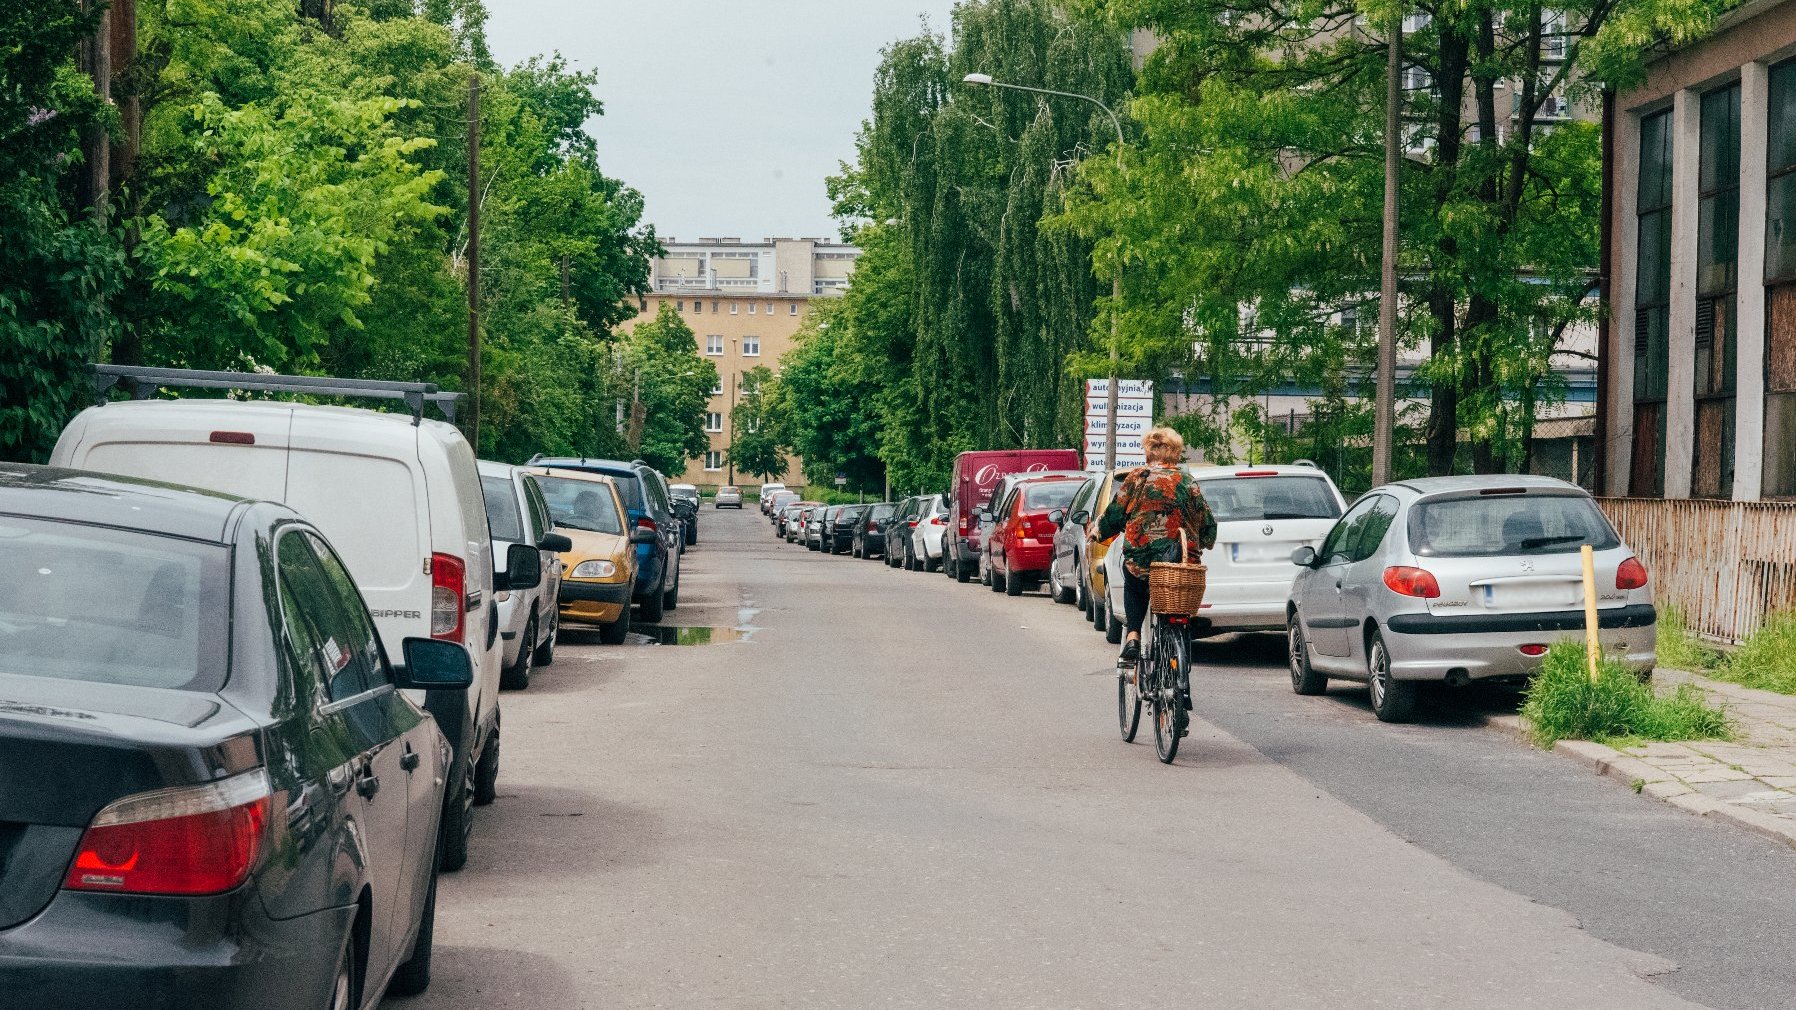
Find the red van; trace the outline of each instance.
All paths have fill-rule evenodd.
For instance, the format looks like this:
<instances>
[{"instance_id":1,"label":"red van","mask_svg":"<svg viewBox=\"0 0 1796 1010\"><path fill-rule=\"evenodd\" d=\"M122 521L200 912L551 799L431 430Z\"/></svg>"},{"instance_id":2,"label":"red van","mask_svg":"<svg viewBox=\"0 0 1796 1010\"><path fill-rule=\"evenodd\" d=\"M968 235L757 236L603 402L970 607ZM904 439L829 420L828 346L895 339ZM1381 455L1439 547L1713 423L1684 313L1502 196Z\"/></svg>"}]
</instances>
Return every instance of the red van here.
<instances>
[{"instance_id":1,"label":"red van","mask_svg":"<svg viewBox=\"0 0 1796 1010\"><path fill-rule=\"evenodd\" d=\"M1013 473L1080 469L1079 452L1073 449L1015 449L965 452L956 457L953 468L947 502L949 533L944 539L943 564L946 573L961 583L968 582L978 571L981 548L977 511L989 502L992 490L1002 476Z\"/></svg>"}]
</instances>

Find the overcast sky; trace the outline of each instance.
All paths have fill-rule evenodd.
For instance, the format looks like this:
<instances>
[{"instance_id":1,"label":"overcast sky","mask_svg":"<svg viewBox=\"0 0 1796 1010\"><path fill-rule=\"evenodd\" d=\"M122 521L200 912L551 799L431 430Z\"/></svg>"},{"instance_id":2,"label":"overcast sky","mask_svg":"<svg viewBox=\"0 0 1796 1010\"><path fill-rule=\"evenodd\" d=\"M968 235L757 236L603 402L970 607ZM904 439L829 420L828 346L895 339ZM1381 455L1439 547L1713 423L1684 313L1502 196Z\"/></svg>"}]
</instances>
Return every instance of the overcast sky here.
<instances>
[{"instance_id":1,"label":"overcast sky","mask_svg":"<svg viewBox=\"0 0 1796 1010\"><path fill-rule=\"evenodd\" d=\"M873 76L884 44L918 33L921 15L945 32L953 0L496 0L490 4L489 38L496 57L508 66L534 54L559 50L578 69L595 71L606 114L591 123L604 170L645 193L648 219L664 237L836 236L823 181L852 155L855 132L868 114Z\"/></svg>"}]
</instances>

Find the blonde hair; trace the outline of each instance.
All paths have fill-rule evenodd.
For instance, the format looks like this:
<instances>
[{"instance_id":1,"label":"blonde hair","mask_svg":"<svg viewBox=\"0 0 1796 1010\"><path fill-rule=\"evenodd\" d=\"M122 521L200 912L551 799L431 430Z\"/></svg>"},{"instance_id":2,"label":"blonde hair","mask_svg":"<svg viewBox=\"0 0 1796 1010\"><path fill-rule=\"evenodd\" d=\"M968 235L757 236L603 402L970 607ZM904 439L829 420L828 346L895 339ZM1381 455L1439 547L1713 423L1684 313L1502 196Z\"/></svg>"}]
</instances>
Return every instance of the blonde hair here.
<instances>
[{"instance_id":1,"label":"blonde hair","mask_svg":"<svg viewBox=\"0 0 1796 1010\"><path fill-rule=\"evenodd\" d=\"M1185 445L1180 434L1169 427L1161 426L1152 429L1142 438L1142 445L1145 456L1150 463L1177 464L1183 460Z\"/></svg>"}]
</instances>

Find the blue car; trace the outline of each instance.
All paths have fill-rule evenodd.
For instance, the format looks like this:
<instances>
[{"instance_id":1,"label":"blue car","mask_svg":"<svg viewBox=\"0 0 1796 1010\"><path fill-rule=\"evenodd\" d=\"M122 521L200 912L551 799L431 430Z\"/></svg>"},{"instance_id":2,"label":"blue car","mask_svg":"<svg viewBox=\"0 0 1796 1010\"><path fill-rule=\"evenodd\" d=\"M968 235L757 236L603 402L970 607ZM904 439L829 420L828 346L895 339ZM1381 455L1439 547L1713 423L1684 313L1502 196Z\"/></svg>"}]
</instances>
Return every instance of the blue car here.
<instances>
[{"instance_id":1,"label":"blue car","mask_svg":"<svg viewBox=\"0 0 1796 1010\"><path fill-rule=\"evenodd\" d=\"M654 541L637 543L638 572L633 599L637 606L640 619L652 623L661 620L665 611L677 608L679 588L682 524L674 511L667 481L661 474L642 461L622 461L585 458L553 458L540 456L530 459L531 465L603 474L612 478L626 509L628 525L633 532L645 528L657 532Z\"/></svg>"}]
</instances>

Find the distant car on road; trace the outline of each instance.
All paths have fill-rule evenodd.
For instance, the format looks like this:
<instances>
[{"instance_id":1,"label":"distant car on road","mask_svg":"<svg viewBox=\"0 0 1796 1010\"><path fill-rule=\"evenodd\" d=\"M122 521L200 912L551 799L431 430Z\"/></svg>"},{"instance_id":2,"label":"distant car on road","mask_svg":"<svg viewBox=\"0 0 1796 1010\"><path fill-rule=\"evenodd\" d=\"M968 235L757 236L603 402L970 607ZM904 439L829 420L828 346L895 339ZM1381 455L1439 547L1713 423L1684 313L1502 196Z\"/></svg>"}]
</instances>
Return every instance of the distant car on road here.
<instances>
[{"instance_id":1,"label":"distant car on road","mask_svg":"<svg viewBox=\"0 0 1796 1010\"><path fill-rule=\"evenodd\" d=\"M743 504L743 497L740 488L735 486L726 485L719 488L714 499L714 509L730 508L741 509Z\"/></svg>"},{"instance_id":2,"label":"distant car on road","mask_svg":"<svg viewBox=\"0 0 1796 1010\"><path fill-rule=\"evenodd\" d=\"M911 496L901 500L886 524L886 542L884 556L889 567L899 567L903 564L910 535L918 516L923 496Z\"/></svg>"},{"instance_id":3,"label":"distant car on road","mask_svg":"<svg viewBox=\"0 0 1796 1010\"><path fill-rule=\"evenodd\" d=\"M551 665L561 617L558 602L562 573L560 553L572 548L570 540L553 530L553 521L536 480L511 465L482 460L478 464L495 561L502 564L512 543L526 543L543 550L543 575L539 586L496 593L499 629L504 661L501 686L508 689L527 689L534 667Z\"/></svg>"},{"instance_id":4,"label":"distant car on road","mask_svg":"<svg viewBox=\"0 0 1796 1010\"><path fill-rule=\"evenodd\" d=\"M804 534L805 545L809 550L820 551L826 550L827 539L832 528L835 515L840 511L841 506L821 506L809 511Z\"/></svg>"},{"instance_id":5,"label":"distant car on road","mask_svg":"<svg viewBox=\"0 0 1796 1010\"><path fill-rule=\"evenodd\" d=\"M1074 470L1080 466L1079 453L1074 449L982 450L962 453L954 461L946 502L948 531L943 564L951 576L964 583L980 573L983 538L976 513L990 502L993 489L1001 477L1011 473Z\"/></svg>"},{"instance_id":6,"label":"distant car on road","mask_svg":"<svg viewBox=\"0 0 1796 1010\"><path fill-rule=\"evenodd\" d=\"M848 554L854 544L855 528L870 506L862 504L843 506L833 515L825 550L832 554Z\"/></svg>"},{"instance_id":7,"label":"distant car on road","mask_svg":"<svg viewBox=\"0 0 1796 1010\"><path fill-rule=\"evenodd\" d=\"M701 493L695 485L684 483L673 483L668 486L670 501L674 513L683 525L683 546L695 546L698 542L698 518L701 502Z\"/></svg>"},{"instance_id":8,"label":"distant car on road","mask_svg":"<svg viewBox=\"0 0 1796 1010\"><path fill-rule=\"evenodd\" d=\"M0 967L8 1007L337 1007L371 1005L382 991L416 995L430 983L439 829L454 752L442 730L403 690L462 691L474 682L473 656L458 642L407 636L390 658L347 566L317 527L282 505L72 470L0 463L0 569L10 574L0 597L0 852ZM509 569L522 590L536 574L536 547L514 543Z\"/></svg>"},{"instance_id":9,"label":"distant car on road","mask_svg":"<svg viewBox=\"0 0 1796 1010\"><path fill-rule=\"evenodd\" d=\"M943 495L925 495L919 498L915 523L910 528L906 561L911 569L917 571L935 571L941 568L948 521Z\"/></svg>"},{"instance_id":10,"label":"distant car on road","mask_svg":"<svg viewBox=\"0 0 1796 1010\"><path fill-rule=\"evenodd\" d=\"M771 518L774 529L778 531L783 520L783 511L785 507L800 500L801 496L795 492L783 490L773 493L770 498L764 498L762 503L765 513Z\"/></svg>"},{"instance_id":11,"label":"distant car on road","mask_svg":"<svg viewBox=\"0 0 1796 1010\"><path fill-rule=\"evenodd\" d=\"M1385 485L1366 494L1328 531L1319 548L1299 547L1290 558L1299 570L1288 603L1290 674L1297 694L1321 694L1331 677L1368 682L1373 712L1384 722L1403 722L1412 716L1421 682L1524 681L1537 670L1550 643L1583 634L1585 619L1580 547L1594 548L1599 633L1603 649L1643 674L1650 674L1656 659L1656 612L1648 571L1617 534L1587 491L1565 482L1537 476L1491 475L1418 479Z\"/></svg>"},{"instance_id":12,"label":"distant car on road","mask_svg":"<svg viewBox=\"0 0 1796 1010\"><path fill-rule=\"evenodd\" d=\"M851 552L855 558L869 559L885 554L885 526L897 508L896 503L881 502L869 505L854 528Z\"/></svg>"},{"instance_id":13,"label":"distant car on road","mask_svg":"<svg viewBox=\"0 0 1796 1010\"><path fill-rule=\"evenodd\" d=\"M782 483L766 483L761 486L758 495L759 507L764 515L770 514L773 506L777 503L775 499L780 495L791 494L793 501L800 496L793 492L789 492L786 486Z\"/></svg>"}]
</instances>

